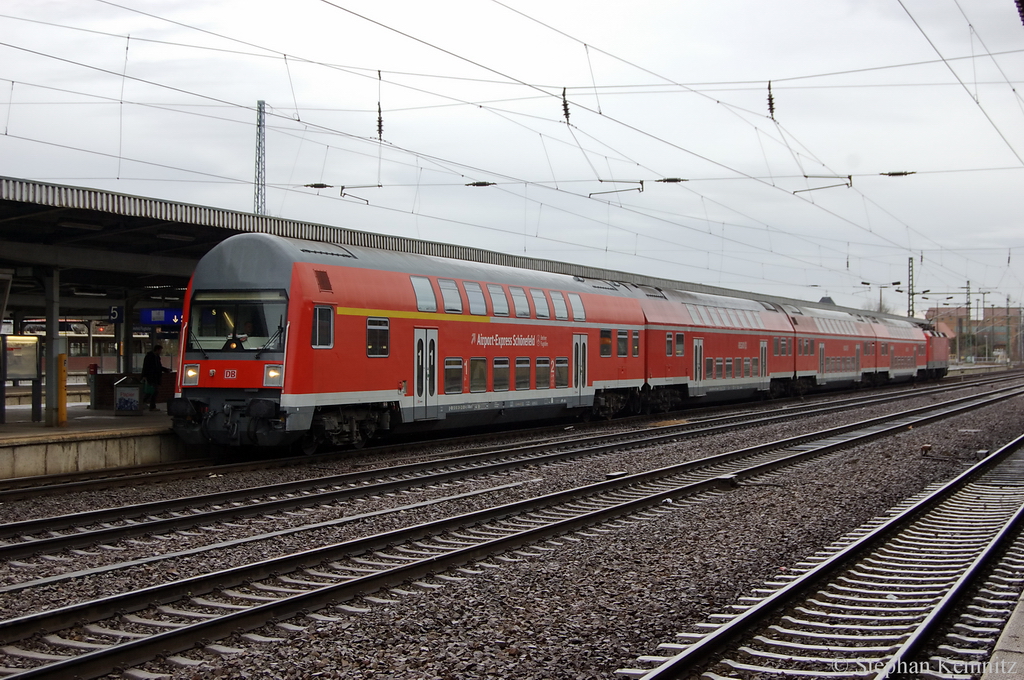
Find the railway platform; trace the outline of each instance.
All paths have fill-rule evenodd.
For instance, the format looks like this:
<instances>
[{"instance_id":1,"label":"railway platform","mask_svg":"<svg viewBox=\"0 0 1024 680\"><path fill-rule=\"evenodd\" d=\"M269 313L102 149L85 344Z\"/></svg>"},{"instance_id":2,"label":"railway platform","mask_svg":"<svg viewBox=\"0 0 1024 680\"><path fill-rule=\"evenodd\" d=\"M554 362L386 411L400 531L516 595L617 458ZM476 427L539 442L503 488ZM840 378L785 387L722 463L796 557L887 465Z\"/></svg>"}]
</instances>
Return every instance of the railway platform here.
<instances>
[{"instance_id":1,"label":"railway platform","mask_svg":"<svg viewBox=\"0 0 1024 680\"><path fill-rule=\"evenodd\" d=\"M998 640L989 660L985 665L982 680L1008 680L1012 678L1024 678L1024 599L1020 599L1010 618L1007 622Z\"/></svg>"},{"instance_id":2,"label":"railway platform","mask_svg":"<svg viewBox=\"0 0 1024 680\"><path fill-rule=\"evenodd\" d=\"M95 410L88 407L88 387L80 386L85 388L85 401L72 401L69 397L66 426L50 427L41 422L33 422L31 403L10 404L11 391L30 390L30 388L7 388L9 400L5 412L6 422L0 425L0 479L159 463L188 458L185 447L170 429L170 421L164 403L155 411L144 410L136 414L122 414L110 409Z\"/></svg>"}]
</instances>

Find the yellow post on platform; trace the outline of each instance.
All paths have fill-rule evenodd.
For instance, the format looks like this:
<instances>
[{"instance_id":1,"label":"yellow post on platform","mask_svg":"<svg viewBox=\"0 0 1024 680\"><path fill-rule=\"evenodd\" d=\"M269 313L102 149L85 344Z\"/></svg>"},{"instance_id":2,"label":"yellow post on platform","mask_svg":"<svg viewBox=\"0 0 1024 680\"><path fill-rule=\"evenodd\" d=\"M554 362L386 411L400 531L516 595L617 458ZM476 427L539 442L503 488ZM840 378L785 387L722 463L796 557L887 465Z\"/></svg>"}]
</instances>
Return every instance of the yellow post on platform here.
<instances>
[{"instance_id":1,"label":"yellow post on platform","mask_svg":"<svg viewBox=\"0 0 1024 680\"><path fill-rule=\"evenodd\" d=\"M62 427L67 426L67 379L68 369L67 354L59 354L57 358L58 373L57 380L57 426Z\"/></svg>"}]
</instances>

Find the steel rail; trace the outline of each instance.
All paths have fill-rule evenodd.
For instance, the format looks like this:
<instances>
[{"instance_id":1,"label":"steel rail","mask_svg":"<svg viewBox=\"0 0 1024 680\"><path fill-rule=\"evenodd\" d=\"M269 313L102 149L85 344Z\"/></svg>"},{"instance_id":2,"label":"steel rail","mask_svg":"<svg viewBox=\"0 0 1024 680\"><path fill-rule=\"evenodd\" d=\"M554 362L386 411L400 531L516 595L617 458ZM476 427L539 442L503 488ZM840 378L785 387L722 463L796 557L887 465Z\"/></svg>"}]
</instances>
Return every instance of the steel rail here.
<instances>
[{"instance_id":1,"label":"steel rail","mask_svg":"<svg viewBox=\"0 0 1024 680\"><path fill-rule=\"evenodd\" d=\"M45 495L54 495L89 491L97 489L189 479L215 474L227 474L252 470L301 466L313 463L334 461L352 455L349 451L339 453L334 452L307 456L277 458L258 462L225 463L210 465L208 459L197 459L146 466L16 478L0 480L0 503ZM936 392L949 391L1013 380L1016 376L985 376L962 378L923 388L900 389L866 398L887 401L897 400L907 395L922 396ZM495 433L438 439L416 443L433 446L454 442L463 443L492 438ZM372 449L375 454L386 456L392 450L407 452L408 444L394 444ZM529 431L536 433L548 432L555 434L563 430L563 425L541 427ZM853 397L848 399L834 400L830 404L861 403L865 397ZM694 415L694 410L674 412L679 415ZM714 416L702 420L698 410L697 422L724 416ZM497 447L482 446L484 453ZM664 413L660 417L670 416L674 413Z\"/></svg>"},{"instance_id":2,"label":"steel rail","mask_svg":"<svg viewBox=\"0 0 1024 680\"><path fill-rule=\"evenodd\" d=\"M762 629L767 622L811 591L816 590L851 564L860 561L867 553L895 537L904 529L997 467L1024 445L1024 434L999 449L925 498L886 520L858 540L846 546L728 621L650 671L629 674L644 680L662 680L687 676L712 663L723 650L734 646L753 631ZM872 676L882 680L917 650L965 588L1013 532L1020 527L1024 512L1023 505L1013 515L972 562L965 572L941 598L936 610L928 614L912 635L900 645L883 669Z\"/></svg>"},{"instance_id":3,"label":"steel rail","mask_svg":"<svg viewBox=\"0 0 1024 680\"><path fill-rule=\"evenodd\" d=\"M434 550L442 549L435 544L454 544L456 549L439 554L433 554L336 585L327 586L142 639L134 640L10 676L21 678L95 677L109 672L115 666L131 665L192 647L198 639L222 638L240 630L250 630L272 620L342 601L392 584L436 573L499 552L505 552L628 514L635 514L672 498L717 488L722 482L717 477L666 488L664 480L651 480L649 472L532 499L347 542L146 589L103 600L84 603L0 623L0 635L6 643L43 631L58 630L81 620L100 620L118 611L137 611L152 605L224 589L346 555L368 554L394 547L400 541L435 541ZM908 419L887 428L869 427L858 436L824 443L815 453L805 447L786 459L791 463L890 433L903 431L909 422L932 420L943 416L918 414L916 420ZM485 539L474 545L466 544L474 530L464 528L507 519L510 526L477 532ZM737 471L737 476L746 477L772 471L786 462L775 460ZM976 399L955 409L945 405L932 408L947 415L1009 397L1005 394L988 400ZM594 509L597 494L611 491L615 497L606 507ZM658 481L663 488L641 491L638 485ZM446 533L459 532L454 540L439 539ZM625 491L636 496L622 502ZM575 504L572 518L563 515Z\"/></svg>"},{"instance_id":4,"label":"steel rail","mask_svg":"<svg viewBox=\"0 0 1024 680\"><path fill-rule=\"evenodd\" d=\"M714 418L711 425L688 423L644 430L508 448L495 452L479 453L376 470L345 474L164 501L0 524L0 555L0 560L12 560L39 554L106 543L149 534L160 534L192 527L376 494L381 494L477 475L498 473L530 465L540 465L575 457L598 455L622 448L654 444L683 436L689 438L728 431L735 428L737 421L750 427L847 409L849 404L831 404L767 415ZM62 534L51 533L72 527L83 527L117 521L124 524ZM879 417L875 422L886 422L905 415L931 410L933 405L899 414ZM719 463L721 459L713 457L691 462L696 466ZM873 403L897 400L898 395L869 399ZM977 397L969 396L943 402L949 404L963 403ZM386 474L392 480L373 484L368 481ZM285 498L254 502L253 498L289 495ZM155 515L186 511L191 513L160 518ZM197 507L212 507L213 510L195 511ZM49 534L38 539L32 536L42 532ZM994 395L1011 388L991 391ZM862 422L847 427L863 427ZM146 521L133 521L141 516Z\"/></svg>"}]
</instances>

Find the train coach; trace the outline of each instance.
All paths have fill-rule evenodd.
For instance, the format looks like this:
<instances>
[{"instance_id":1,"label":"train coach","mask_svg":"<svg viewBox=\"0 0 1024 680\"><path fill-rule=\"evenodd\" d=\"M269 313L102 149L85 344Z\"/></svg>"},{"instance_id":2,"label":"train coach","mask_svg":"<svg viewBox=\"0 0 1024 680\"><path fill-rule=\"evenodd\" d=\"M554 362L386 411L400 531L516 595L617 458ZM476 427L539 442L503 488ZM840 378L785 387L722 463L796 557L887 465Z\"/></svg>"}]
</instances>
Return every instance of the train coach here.
<instances>
[{"instance_id":1,"label":"train coach","mask_svg":"<svg viewBox=\"0 0 1024 680\"><path fill-rule=\"evenodd\" d=\"M199 262L187 292L177 391L168 408L176 432L189 443L227 446L291 446L310 452L323 442L356 446L394 427L409 431L546 419L575 413L602 416L672 408L691 400L731 399L942 373L940 349L929 355L925 330L910 321L869 314L676 290L405 253L288 239L265 234L240 234L217 245Z\"/></svg>"}]
</instances>

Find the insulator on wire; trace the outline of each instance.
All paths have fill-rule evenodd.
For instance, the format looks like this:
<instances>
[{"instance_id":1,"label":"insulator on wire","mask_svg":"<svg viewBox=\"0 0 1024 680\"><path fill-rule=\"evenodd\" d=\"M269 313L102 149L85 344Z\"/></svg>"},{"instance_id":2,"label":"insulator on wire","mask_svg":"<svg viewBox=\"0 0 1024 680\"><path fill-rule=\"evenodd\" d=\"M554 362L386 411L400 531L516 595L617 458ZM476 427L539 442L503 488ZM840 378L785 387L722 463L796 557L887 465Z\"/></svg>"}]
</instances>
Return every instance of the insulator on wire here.
<instances>
[{"instance_id":1,"label":"insulator on wire","mask_svg":"<svg viewBox=\"0 0 1024 680\"><path fill-rule=\"evenodd\" d=\"M379 141L382 141L383 127L383 122L381 104L380 100L381 98L381 86L382 80L381 71L378 69L378 111L377 128Z\"/></svg>"},{"instance_id":2,"label":"insulator on wire","mask_svg":"<svg viewBox=\"0 0 1024 680\"><path fill-rule=\"evenodd\" d=\"M565 119L568 124L569 121L570 114L569 111L569 107L566 96L566 88L563 88L562 98L563 110Z\"/></svg>"},{"instance_id":3,"label":"insulator on wire","mask_svg":"<svg viewBox=\"0 0 1024 680\"><path fill-rule=\"evenodd\" d=\"M769 113L771 119L775 121L775 109L774 100L771 88L771 83L769 80L768 85L768 96L767 100Z\"/></svg>"}]
</instances>

